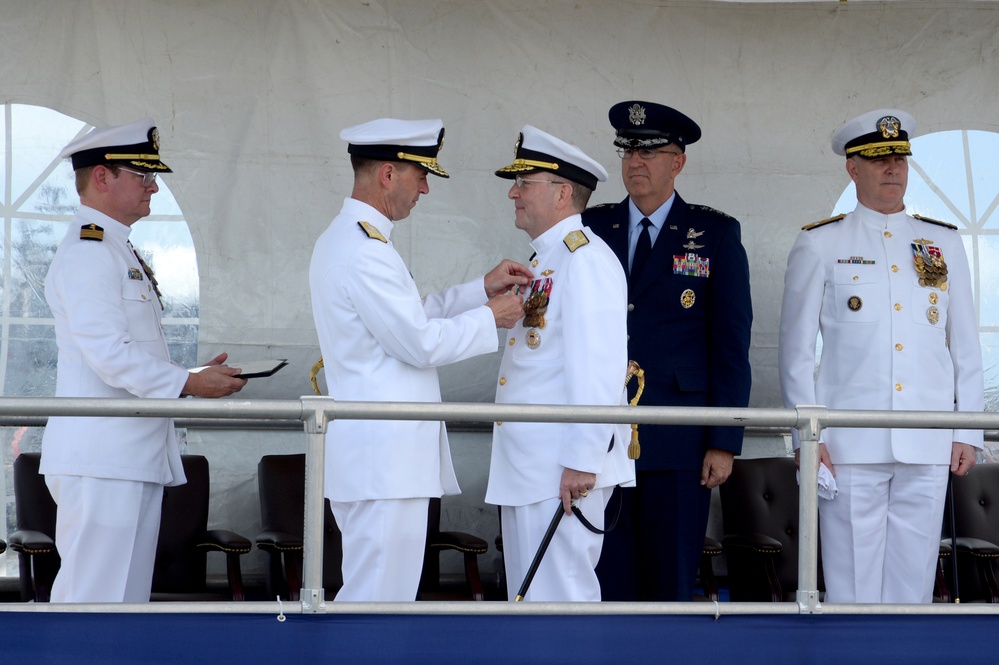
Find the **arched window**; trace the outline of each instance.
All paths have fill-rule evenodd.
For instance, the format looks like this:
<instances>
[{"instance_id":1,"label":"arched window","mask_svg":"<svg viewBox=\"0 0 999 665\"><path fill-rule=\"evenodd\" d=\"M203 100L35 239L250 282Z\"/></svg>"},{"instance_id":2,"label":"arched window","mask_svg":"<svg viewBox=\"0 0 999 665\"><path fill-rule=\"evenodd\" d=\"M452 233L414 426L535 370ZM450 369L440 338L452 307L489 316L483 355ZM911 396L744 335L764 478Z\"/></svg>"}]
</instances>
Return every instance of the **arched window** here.
<instances>
[{"instance_id":1,"label":"arched window","mask_svg":"<svg viewBox=\"0 0 999 665\"><path fill-rule=\"evenodd\" d=\"M57 354L52 316L44 298L44 279L55 251L64 236L79 205L71 163L56 158L63 147L92 128L86 123L43 107L5 103L0 128L0 260L0 396L50 396L54 394ZM182 212L169 189L170 174L158 178L159 192L152 197L151 214L133 226L130 240L155 272L164 298L164 327L173 360L188 367L196 365L198 330L198 274L192 238ZM7 483L11 461L22 450L38 450L42 430L35 428L0 428L5 473L0 478L0 495L6 500L6 526L13 526L12 490Z\"/></svg>"},{"instance_id":2,"label":"arched window","mask_svg":"<svg viewBox=\"0 0 999 665\"><path fill-rule=\"evenodd\" d=\"M984 131L950 130L919 136L912 140L912 155L909 159L908 186L905 197L907 211L957 225L963 238L970 265L984 361L987 411L999 411L999 211L999 174L994 157L999 147L999 134ZM852 211L856 205L855 185L850 183L836 204L833 215Z\"/></svg>"}]
</instances>

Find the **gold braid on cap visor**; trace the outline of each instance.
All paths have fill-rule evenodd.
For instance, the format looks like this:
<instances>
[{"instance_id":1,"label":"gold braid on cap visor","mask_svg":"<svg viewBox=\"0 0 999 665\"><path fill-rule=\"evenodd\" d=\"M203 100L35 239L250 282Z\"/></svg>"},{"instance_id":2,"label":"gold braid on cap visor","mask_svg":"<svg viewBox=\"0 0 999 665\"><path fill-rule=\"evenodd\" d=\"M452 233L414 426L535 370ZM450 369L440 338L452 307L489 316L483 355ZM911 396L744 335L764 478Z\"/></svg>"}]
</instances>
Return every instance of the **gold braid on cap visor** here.
<instances>
[{"instance_id":1,"label":"gold braid on cap visor","mask_svg":"<svg viewBox=\"0 0 999 665\"><path fill-rule=\"evenodd\" d=\"M499 169L500 172L518 172L529 171L539 169L549 169L556 172L560 166L556 163L518 158L510 165Z\"/></svg>"},{"instance_id":2,"label":"gold braid on cap visor","mask_svg":"<svg viewBox=\"0 0 999 665\"><path fill-rule=\"evenodd\" d=\"M881 157L892 154L911 155L911 147L909 141L897 141L893 142L871 143L851 148L845 151L847 156L858 154L863 157Z\"/></svg>"},{"instance_id":3,"label":"gold braid on cap visor","mask_svg":"<svg viewBox=\"0 0 999 665\"><path fill-rule=\"evenodd\" d=\"M105 160L159 160L161 155L155 154L109 154L104 154Z\"/></svg>"},{"instance_id":4,"label":"gold braid on cap visor","mask_svg":"<svg viewBox=\"0 0 999 665\"><path fill-rule=\"evenodd\" d=\"M397 152L397 157L398 159L417 163L425 165L430 170L435 173L447 176L447 173L439 164L436 157L430 157L401 152Z\"/></svg>"}]
</instances>

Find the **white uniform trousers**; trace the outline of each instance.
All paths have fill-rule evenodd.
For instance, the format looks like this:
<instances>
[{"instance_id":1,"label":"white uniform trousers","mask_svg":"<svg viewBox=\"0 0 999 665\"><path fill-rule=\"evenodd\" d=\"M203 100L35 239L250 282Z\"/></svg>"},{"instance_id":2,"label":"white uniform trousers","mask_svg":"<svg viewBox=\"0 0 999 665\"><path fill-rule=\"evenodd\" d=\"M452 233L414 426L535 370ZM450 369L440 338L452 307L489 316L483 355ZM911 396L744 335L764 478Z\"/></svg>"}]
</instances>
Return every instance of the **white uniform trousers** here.
<instances>
[{"instance_id":1,"label":"white uniform trousers","mask_svg":"<svg viewBox=\"0 0 999 665\"><path fill-rule=\"evenodd\" d=\"M342 564L343 585L336 596L335 601L381 602L415 601L422 572L427 535L429 498L386 499L351 502L331 502L332 511L342 534L343 559Z\"/></svg>"},{"instance_id":2,"label":"white uniform trousers","mask_svg":"<svg viewBox=\"0 0 999 665\"><path fill-rule=\"evenodd\" d=\"M930 603L935 579L949 466L886 463L882 464L835 464L838 493L834 500L819 499L819 509L823 570L826 589L825 601L832 603Z\"/></svg>"},{"instance_id":3,"label":"white uniform trousers","mask_svg":"<svg viewBox=\"0 0 999 665\"><path fill-rule=\"evenodd\" d=\"M149 602L161 516L163 488L160 484L135 481L59 475L46 475L45 481L57 505L56 543L61 559L61 566L51 589L51 601L70 603L125 602Z\"/></svg>"},{"instance_id":4,"label":"white uniform trousers","mask_svg":"<svg viewBox=\"0 0 999 665\"><path fill-rule=\"evenodd\" d=\"M563 515L549 546L524 597L524 601L600 602L600 588L595 569L600 557L604 535L591 532L575 516ZM553 517L556 506L562 505L558 498L522 506L502 506L503 555L505 566L508 600L514 601ZM587 496L580 499L577 504L586 519L597 529L604 529L604 510L611 496L613 488L591 489Z\"/></svg>"}]
</instances>

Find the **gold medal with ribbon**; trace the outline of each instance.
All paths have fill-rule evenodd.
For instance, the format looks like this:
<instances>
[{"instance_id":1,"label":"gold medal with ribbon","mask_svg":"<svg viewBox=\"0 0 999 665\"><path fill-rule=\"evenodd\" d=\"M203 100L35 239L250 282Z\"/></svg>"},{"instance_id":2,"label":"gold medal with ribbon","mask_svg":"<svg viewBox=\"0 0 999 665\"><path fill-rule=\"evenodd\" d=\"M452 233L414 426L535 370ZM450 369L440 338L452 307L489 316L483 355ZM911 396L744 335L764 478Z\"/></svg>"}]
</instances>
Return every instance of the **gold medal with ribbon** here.
<instances>
[{"instance_id":1,"label":"gold medal with ribbon","mask_svg":"<svg viewBox=\"0 0 999 665\"><path fill-rule=\"evenodd\" d=\"M941 251L938 247L923 239L919 239L911 243L915 269L918 275L918 282L922 287L946 289L945 285L948 278L948 269Z\"/></svg>"}]
</instances>

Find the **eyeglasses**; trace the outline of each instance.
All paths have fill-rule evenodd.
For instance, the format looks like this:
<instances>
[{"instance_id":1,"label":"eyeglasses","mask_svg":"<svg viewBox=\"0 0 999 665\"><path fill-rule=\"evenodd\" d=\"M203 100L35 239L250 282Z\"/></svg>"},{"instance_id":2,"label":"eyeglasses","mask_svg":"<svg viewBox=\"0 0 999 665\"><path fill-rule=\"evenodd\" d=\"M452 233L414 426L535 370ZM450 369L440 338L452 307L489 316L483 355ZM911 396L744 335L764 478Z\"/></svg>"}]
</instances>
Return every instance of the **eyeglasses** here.
<instances>
[{"instance_id":1,"label":"eyeglasses","mask_svg":"<svg viewBox=\"0 0 999 665\"><path fill-rule=\"evenodd\" d=\"M553 181L537 179L528 179L518 175L514 178L517 188L523 188L525 183L535 183L553 185L557 185L568 184L563 181Z\"/></svg>"},{"instance_id":2,"label":"eyeglasses","mask_svg":"<svg viewBox=\"0 0 999 665\"><path fill-rule=\"evenodd\" d=\"M623 148L618 147L616 153L623 159L629 159L637 153L640 159L647 160L652 160L659 154L664 153L674 155L674 156L682 154L681 152L668 150L658 150L646 148L637 149Z\"/></svg>"},{"instance_id":3,"label":"eyeglasses","mask_svg":"<svg viewBox=\"0 0 999 665\"><path fill-rule=\"evenodd\" d=\"M158 174L154 172L142 172L118 166L117 169L123 171L142 177L142 185L147 188L151 186L155 183Z\"/></svg>"}]
</instances>

